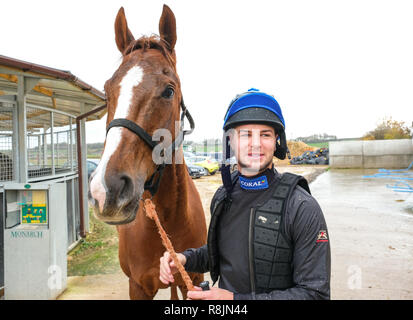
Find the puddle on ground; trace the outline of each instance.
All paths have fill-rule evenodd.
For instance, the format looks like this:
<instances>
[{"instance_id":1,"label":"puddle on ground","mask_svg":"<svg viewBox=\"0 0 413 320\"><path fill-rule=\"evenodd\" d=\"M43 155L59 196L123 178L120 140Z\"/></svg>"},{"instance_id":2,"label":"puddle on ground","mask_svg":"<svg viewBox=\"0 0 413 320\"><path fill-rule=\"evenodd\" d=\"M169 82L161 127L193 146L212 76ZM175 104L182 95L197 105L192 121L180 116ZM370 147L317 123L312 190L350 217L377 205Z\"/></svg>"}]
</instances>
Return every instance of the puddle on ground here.
<instances>
[{"instance_id":1,"label":"puddle on ground","mask_svg":"<svg viewBox=\"0 0 413 320\"><path fill-rule=\"evenodd\" d=\"M390 179L381 179L365 178L364 175L372 175L378 171L374 169L332 169L319 177L311 186L311 190L313 195L317 200L326 205L346 207L350 210L364 211L357 209L362 208L367 212L374 214L390 214L395 215L399 214L406 215L406 212L411 219L413 212L413 193L399 192L387 187L388 183L395 182Z\"/></svg>"},{"instance_id":2,"label":"puddle on ground","mask_svg":"<svg viewBox=\"0 0 413 320\"><path fill-rule=\"evenodd\" d=\"M404 211L409 214L412 214L413 216L413 206L408 206L404 208Z\"/></svg>"}]
</instances>

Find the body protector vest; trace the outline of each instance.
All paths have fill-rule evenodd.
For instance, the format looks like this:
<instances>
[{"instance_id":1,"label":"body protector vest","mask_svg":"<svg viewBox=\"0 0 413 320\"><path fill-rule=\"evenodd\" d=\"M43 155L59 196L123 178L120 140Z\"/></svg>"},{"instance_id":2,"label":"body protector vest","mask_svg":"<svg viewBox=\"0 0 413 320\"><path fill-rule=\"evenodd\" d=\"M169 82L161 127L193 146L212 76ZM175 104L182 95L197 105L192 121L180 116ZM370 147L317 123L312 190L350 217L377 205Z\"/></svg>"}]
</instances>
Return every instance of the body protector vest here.
<instances>
[{"instance_id":1,"label":"body protector vest","mask_svg":"<svg viewBox=\"0 0 413 320\"><path fill-rule=\"evenodd\" d=\"M285 235L283 219L287 208L288 201L297 184L304 188L309 194L310 192L306 179L301 176L289 173L283 173L277 182L270 199L260 207L250 208L249 236L249 263L251 287L252 292L259 293L269 292L277 289L280 290L289 288L293 286L292 267L293 247ZM211 277L214 283L218 280L219 274L219 255L216 234L216 228L220 215L230 208L231 200L226 193L225 189L222 188L221 194L217 195L212 212L210 225L208 235L208 249ZM237 175L233 175L233 182L237 181Z\"/></svg>"}]
</instances>

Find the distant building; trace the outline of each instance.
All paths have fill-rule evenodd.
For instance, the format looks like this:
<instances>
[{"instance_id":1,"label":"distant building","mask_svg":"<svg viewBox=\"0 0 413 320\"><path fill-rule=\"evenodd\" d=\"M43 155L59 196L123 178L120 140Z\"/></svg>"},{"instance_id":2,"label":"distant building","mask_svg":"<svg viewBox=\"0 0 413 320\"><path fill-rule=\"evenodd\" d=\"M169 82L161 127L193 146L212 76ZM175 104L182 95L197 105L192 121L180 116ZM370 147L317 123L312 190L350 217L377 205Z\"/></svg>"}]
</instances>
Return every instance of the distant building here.
<instances>
[{"instance_id":1,"label":"distant building","mask_svg":"<svg viewBox=\"0 0 413 320\"><path fill-rule=\"evenodd\" d=\"M319 142L332 141L337 140L337 136L333 135L329 135L325 133L323 134L316 134L305 137L298 137L294 140L299 141L301 141L307 143L314 143Z\"/></svg>"}]
</instances>

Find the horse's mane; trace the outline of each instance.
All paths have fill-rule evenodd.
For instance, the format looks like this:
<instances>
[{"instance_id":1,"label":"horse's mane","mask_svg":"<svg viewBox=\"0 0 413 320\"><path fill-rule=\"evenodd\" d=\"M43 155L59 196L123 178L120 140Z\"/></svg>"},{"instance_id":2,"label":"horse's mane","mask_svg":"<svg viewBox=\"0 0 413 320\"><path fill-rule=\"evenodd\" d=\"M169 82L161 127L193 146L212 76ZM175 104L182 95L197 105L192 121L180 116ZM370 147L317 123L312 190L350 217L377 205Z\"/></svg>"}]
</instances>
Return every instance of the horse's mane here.
<instances>
[{"instance_id":1,"label":"horse's mane","mask_svg":"<svg viewBox=\"0 0 413 320\"><path fill-rule=\"evenodd\" d=\"M151 36L143 36L140 38L131 42L125 50L124 55L127 55L136 50L141 50L145 51L148 49L154 49L159 50L168 61L171 65L175 67L176 63L175 54L170 52L169 44L158 36L156 34Z\"/></svg>"}]
</instances>

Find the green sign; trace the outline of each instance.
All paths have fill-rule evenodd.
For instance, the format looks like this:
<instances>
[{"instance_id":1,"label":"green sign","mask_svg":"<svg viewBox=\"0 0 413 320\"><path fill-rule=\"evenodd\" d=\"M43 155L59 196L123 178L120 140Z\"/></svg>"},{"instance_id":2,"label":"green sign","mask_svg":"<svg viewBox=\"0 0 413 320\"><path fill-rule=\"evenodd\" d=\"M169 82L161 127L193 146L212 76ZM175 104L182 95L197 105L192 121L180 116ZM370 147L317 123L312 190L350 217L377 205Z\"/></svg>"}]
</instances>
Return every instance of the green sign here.
<instances>
[{"instance_id":1,"label":"green sign","mask_svg":"<svg viewBox=\"0 0 413 320\"><path fill-rule=\"evenodd\" d=\"M20 196L21 214L21 224L48 224L47 199L47 195L46 191L42 190L23 190Z\"/></svg>"},{"instance_id":2,"label":"green sign","mask_svg":"<svg viewBox=\"0 0 413 320\"><path fill-rule=\"evenodd\" d=\"M31 224L47 224L47 213L46 206L37 205L35 206L31 204L26 204L22 206L22 223Z\"/></svg>"}]
</instances>

